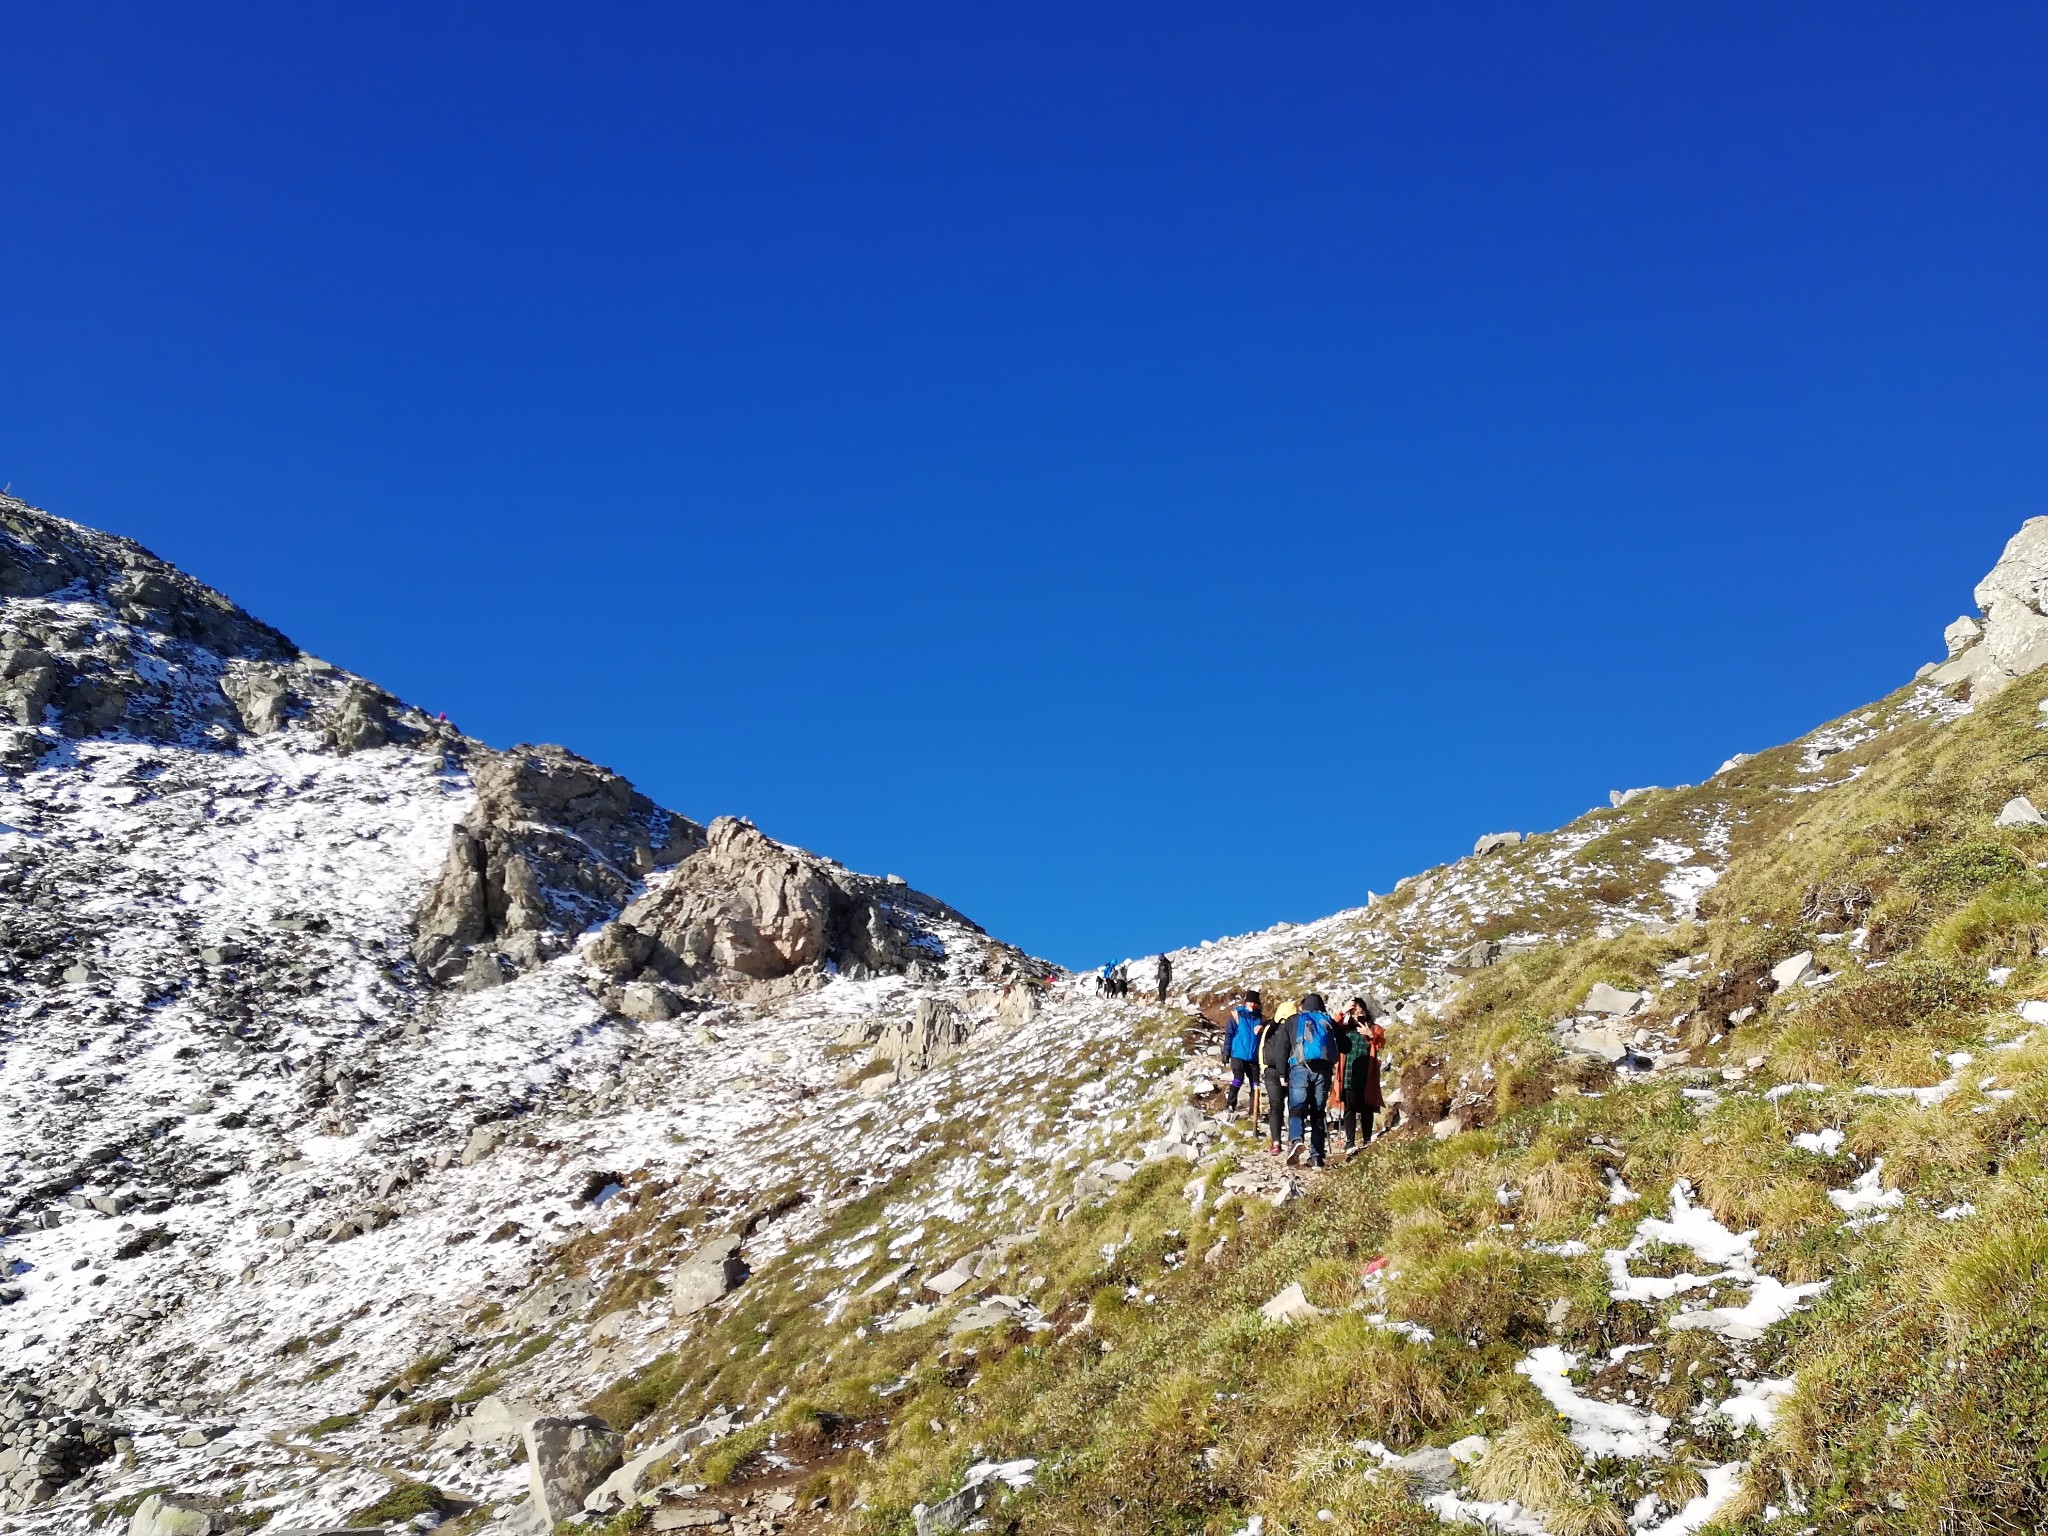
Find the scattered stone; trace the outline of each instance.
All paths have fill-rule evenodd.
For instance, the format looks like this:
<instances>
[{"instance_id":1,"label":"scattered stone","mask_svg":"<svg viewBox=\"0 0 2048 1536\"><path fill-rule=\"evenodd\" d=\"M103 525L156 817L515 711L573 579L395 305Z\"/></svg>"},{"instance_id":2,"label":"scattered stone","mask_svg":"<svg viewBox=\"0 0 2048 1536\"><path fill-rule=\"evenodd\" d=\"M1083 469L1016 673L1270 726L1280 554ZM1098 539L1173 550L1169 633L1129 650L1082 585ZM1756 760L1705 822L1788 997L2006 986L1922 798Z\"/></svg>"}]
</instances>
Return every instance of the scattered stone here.
<instances>
[{"instance_id":1,"label":"scattered stone","mask_svg":"<svg viewBox=\"0 0 2048 1536\"><path fill-rule=\"evenodd\" d=\"M637 1499L641 1492L641 1483L649 1467L657 1461L675 1455L680 1448L680 1439L672 1437L654 1444L636 1456L626 1461L590 1491L583 1501L584 1510L605 1515Z\"/></svg>"},{"instance_id":2,"label":"scattered stone","mask_svg":"<svg viewBox=\"0 0 2048 1536\"><path fill-rule=\"evenodd\" d=\"M1499 940L1477 940L1451 957L1447 967L1455 972L1468 974L1491 967L1500 961L1504 949Z\"/></svg>"},{"instance_id":3,"label":"scattered stone","mask_svg":"<svg viewBox=\"0 0 2048 1536\"><path fill-rule=\"evenodd\" d=\"M624 1438L592 1415L537 1418L524 1426L532 1508L550 1528L580 1511L587 1496L621 1465Z\"/></svg>"},{"instance_id":4,"label":"scattered stone","mask_svg":"<svg viewBox=\"0 0 2048 1536\"><path fill-rule=\"evenodd\" d=\"M1773 966L1769 974L1776 990L1783 991L1806 980L1818 971L1812 951L1802 951Z\"/></svg>"},{"instance_id":5,"label":"scattered stone","mask_svg":"<svg viewBox=\"0 0 2048 1536\"><path fill-rule=\"evenodd\" d=\"M2027 796L2016 796L2006 802L1997 815L1995 825L2007 828L2038 827L2048 826L2048 817L2043 816Z\"/></svg>"},{"instance_id":6,"label":"scattered stone","mask_svg":"<svg viewBox=\"0 0 2048 1536\"><path fill-rule=\"evenodd\" d=\"M1645 795L1655 792L1657 786L1644 786L1625 790L1615 790L1609 792L1609 803L1611 808L1620 808Z\"/></svg>"},{"instance_id":7,"label":"scattered stone","mask_svg":"<svg viewBox=\"0 0 2048 1536\"><path fill-rule=\"evenodd\" d=\"M933 1505L916 1504L912 1511L916 1536L944 1536L963 1530L987 1503L987 1495L983 1484L973 1483Z\"/></svg>"},{"instance_id":8,"label":"scattered stone","mask_svg":"<svg viewBox=\"0 0 2048 1536\"><path fill-rule=\"evenodd\" d=\"M215 1528L214 1513L194 1502L172 1495L150 1493L135 1510L128 1525L129 1536L210 1536Z\"/></svg>"},{"instance_id":9,"label":"scattered stone","mask_svg":"<svg viewBox=\"0 0 2048 1536\"><path fill-rule=\"evenodd\" d=\"M1261 1315L1269 1322L1280 1324L1310 1321L1323 1316L1322 1310L1309 1302L1300 1283L1294 1281L1261 1306Z\"/></svg>"},{"instance_id":10,"label":"scattered stone","mask_svg":"<svg viewBox=\"0 0 2048 1536\"><path fill-rule=\"evenodd\" d=\"M669 1283L671 1314L679 1318L694 1315L731 1292L747 1279L748 1268L738 1254L743 1240L737 1233L725 1233L710 1238L672 1272Z\"/></svg>"},{"instance_id":11,"label":"scattered stone","mask_svg":"<svg viewBox=\"0 0 2048 1536\"><path fill-rule=\"evenodd\" d=\"M1487 834L1480 837L1475 844L1473 852L1475 857L1484 857L1501 850L1518 846L1523 840L1523 835L1518 832L1510 831Z\"/></svg>"},{"instance_id":12,"label":"scattered stone","mask_svg":"<svg viewBox=\"0 0 2048 1536\"><path fill-rule=\"evenodd\" d=\"M1650 995L1646 992L1623 991L1605 982L1596 982L1589 991L1582 1007L1584 1012L1604 1016L1618 1016L1631 1014L1646 1004Z\"/></svg>"},{"instance_id":13,"label":"scattered stone","mask_svg":"<svg viewBox=\"0 0 2048 1536\"><path fill-rule=\"evenodd\" d=\"M710 1507L679 1505L663 1505L656 1508L650 1520L651 1529L660 1532L687 1530L706 1530L729 1525L729 1517L725 1511Z\"/></svg>"}]
</instances>

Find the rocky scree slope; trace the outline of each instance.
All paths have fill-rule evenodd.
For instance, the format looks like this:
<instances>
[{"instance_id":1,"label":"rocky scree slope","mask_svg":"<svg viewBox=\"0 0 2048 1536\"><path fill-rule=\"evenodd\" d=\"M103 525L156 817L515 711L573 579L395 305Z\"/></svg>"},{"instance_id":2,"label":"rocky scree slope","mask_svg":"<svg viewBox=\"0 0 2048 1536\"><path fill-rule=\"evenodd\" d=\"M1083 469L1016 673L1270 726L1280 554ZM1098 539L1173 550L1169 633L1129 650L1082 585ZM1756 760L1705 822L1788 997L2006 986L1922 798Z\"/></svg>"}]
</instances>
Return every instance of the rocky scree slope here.
<instances>
[{"instance_id":1,"label":"rocky scree slope","mask_svg":"<svg viewBox=\"0 0 2048 1536\"><path fill-rule=\"evenodd\" d=\"M456 1302L518 1287L540 1256L599 1217L619 1176L701 1171L737 1192L766 1176L741 1143L750 1127L781 1131L842 1073L818 1032L898 1043L882 1077L910 1076L951 1045L921 1017L940 999L957 1035L994 1020L1004 987L1048 970L898 880L864 877L726 818L703 827L655 806L619 776L555 747L488 748L319 659L135 544L0 498L0 1088L0 1373L0 1526L82 1530L143 1487L215 1501L213 1512L154 1504L147 1519L226 1526L301 1507L318 1524L389 1491L391 1465L298 1446L288 1432L338 1419L445 1333Z\"/></svg>"}]
</instances>

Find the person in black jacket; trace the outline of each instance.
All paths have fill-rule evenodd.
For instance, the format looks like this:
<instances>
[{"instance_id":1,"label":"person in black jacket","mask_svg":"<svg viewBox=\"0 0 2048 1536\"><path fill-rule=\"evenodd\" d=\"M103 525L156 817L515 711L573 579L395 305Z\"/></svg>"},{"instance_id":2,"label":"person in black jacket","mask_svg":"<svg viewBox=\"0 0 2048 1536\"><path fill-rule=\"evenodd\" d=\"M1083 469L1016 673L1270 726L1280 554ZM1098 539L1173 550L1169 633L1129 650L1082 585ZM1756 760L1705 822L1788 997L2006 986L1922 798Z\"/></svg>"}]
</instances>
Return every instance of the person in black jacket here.
<instances>
[{"instance_id":1,"label":"person in black jacket","mask_svg":"<svg viewBox=\"0 0 2048 1536\"><path fill-rule=\"evenodd\" d=\"M1290 1020L1262 1021L1258 1036L1258 1058L1265 1101L1270 1155L1277 1157L1282 1153L1283 1120L1288 1096L1289 1063L1292 1046Z\"/></svg>"}]
</instances>

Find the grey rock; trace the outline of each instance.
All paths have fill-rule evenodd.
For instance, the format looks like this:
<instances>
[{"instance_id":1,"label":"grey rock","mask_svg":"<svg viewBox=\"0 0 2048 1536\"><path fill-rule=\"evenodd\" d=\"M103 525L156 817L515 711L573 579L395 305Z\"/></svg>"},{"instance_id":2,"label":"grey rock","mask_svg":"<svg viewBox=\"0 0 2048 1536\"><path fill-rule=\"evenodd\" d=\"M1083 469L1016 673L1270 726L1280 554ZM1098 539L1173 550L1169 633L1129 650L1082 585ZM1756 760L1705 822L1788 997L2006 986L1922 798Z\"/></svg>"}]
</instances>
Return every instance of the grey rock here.
<instances>
[{"instance_id":1,"label":"grey rock","mask_svg":"<svg viewBox=\"0 0 2048 1536\"><path fill-rule=\"evenodd\" d=\"M972 1484L932 1505L918 1504L913 1507L913 1522L917 1536L944 1536L962 1530L981 1510L987 1502L987 1493L983 1484Z\"/></svg>"},{"instance_id":2,"label":"grey rock","mask_svg":"<svg viewBox=\"0 0 2048 1536\"><path fill-rule=\"evenodd\" d=\"M624 1437L608 1428L601 1419L588 1415L541 1417L526 1424L523 1435L527 1456L531 1505L549 1528L580 1511L587 1496L622 1464Z\"/></svg>"},{"instance_id":3,"label":"grey rock","mask_svg":"<svg viewBox=\"0 0 2048 1536\"><path fill-rule=\"evenodd\" d=\"M491 1154L507 1139L513 1127L507 1122L488 1122L476 1127L470 1135L459 1160L465 1166L473 1165Z\"/></svg>"},{"instance_id":4,"label":"grey rock","mask_svg":"<svg viewBox=\"0 0 2048 1536\"><path fill-rule=\"evenodd\" d=\"M1484 857L1498 851L1517 846L1523 841L1523 835L1518 832L1510 831L1483 835L1476 841L1473 852L1476 857Z\"/></svg>"},{"instance_id":5,"label":"grey rock","mask_svg":"<svg viewBox=\"0 0 2048 1536\"><path fill-rule=\"evenodd\" d=\"M2048 516L2027 520L2006 546L1998 562L1975 589L1980 631L1974 641L1967 640L1966 619L1950 625L1944 636L1950 640L1950 659L1929 674L1928 682L1941 686L1966 685L1973 697L1993 694L2048 663Z\"/></svg>"},{"instance_id":6,"label":"grey rock","mask_svg":"<svg viewBox=\"0 0 2048 1536\"><path fill-rule=\"evenodd\" d=\"M651 1528L656 1531L705 1530L724 1527L730 1523L729 1516L723 1511L712 1507L681 1505L662 1505L654 1510L650 1520Z\"/></svg>"},{"instance_id":7,"label":"grey rock","mask_svg":"<svg viewBox=\"0 0 2048 1536\"><path fill-rule=\"evenodd\" d=\"M624 1018L641 1022L662 1022L675 1018L683 1009L682 1000L667 987L655 982L637 981L618 989L613 1009Z\"/></svg>"},{"instance_id":8,"label":"grey rock","mask_svg":"<svg viewBox=\"0 0 2048 1536\"><path fill-rule=\"evenodd\" d=\"M583 1509L593 1513L607 1514L638 1498L646 1472L656 1462L674 1455L680 1447L680 1439L672 1437L656 1443L626 1461L590 1491L583 1501Z\"/></svg>"},{"instance_id":9,"label":"grey rock","mask_svg":"<svg viewBox=\"0 0 2048 1536\"><path fill-rule=\"evenodd\" d=\"M874 1043L868 1066L892 1068L898 1079L914 1076L951 1059L973 1035L973 1022L944 998L932 996L918 999L910 1019L886 1024Z\"/></svg>"},{"instance_id":10,"label":"grey rock","mask_svg":"<svg viewBox=\"0 0 2048 1536\"><path fill-rule=\"evenodd\" d=\"M1782 991L1800 983L1818 971L1812 951L1802 951L1773 966L1769 974L1775 988Z\"/></svg>"},{"instance_id":11,"label":"grey rock","mask_svg":"<svg viewBox=\"0 0 2048 1536\"><path fill-rule=\"evenodd\" d=\"M1451 971L1468 974L1490 967L1500 961L1503 951L1499 940L1478 940L1452 956L1447 966Z\"/></svg>"},{"instance_id":12,"label":"grey rock","mask_svg":"<svg viewBox=\"0 0 2048 1536\"><path fill-rule=\"evenodd\" d=\"M1649 993L1624 991L1604 982L1596 982L1590 989L1582 1006L1585 1012L1598 1015L1615 1016L1632 1014L1649 1000Z\"/></svg>"},{"instance_id":13,"label":"grey rock","mask_svg":"<svg viewBox=\"0 0 2048 1536\"><path fill-rule=\"evenodd\" d=\"M1309 1302L1300 1283L1294 1282L1285 1287L1260 1307L1261 1316L1271 1323L1293 1323L1310 1321L1323 1316L1322 1310Z\"/></svg>"},{"instance_id":14,"label":"grey rock","mask_svg":"<svg viewBox=\"0 0 2048 1536\"><path fill-rule=\"evenodd\" d=\"M484 758L474 770L478 804L454 834L444 869L415 915L413 957L430 979L449 985L467 976L472 950L482 945L504 955L514 970L529 969L573 937L617 914L643 874L686 858L704 844L702 828L657 808L619 775L553 746L523 746ZM653 943L615 933L598 947L592 963L619 981L635 975L654 953Z\"/></svg>"},{"instance_id":15,"label":"grey rock","mask_svg":"<svg viewBox=\"0 0 2048 1536\"><path fill-rule=\"evenodd\" d=\"M327 718L324 727L325 740L338 751L347 754L387 745L394 737L394 726L391 713L396 703L390 696L358 680L351 680L344 688L338 705Z\"/></svg>"},{"instance_id":16,"label":"grey rock","mask_svg":"<svg viewBox=\"0 0 2048 1536\"><path fill-rule=\"evenodd\" d=\"M136 1508L129 1521L128 1536L210 1536L216 1527L214 1514L196 1503L173 1495L151 1493Z\"/></svg>"},{"instance_id":17,"label":"grey rock","mask_svg":"<svg viewBox=\"0 0 2048 1536\"><path fill-rule=\"evenodd\" d=\"M2026 828L2048 826L2048 818L2025 796L2015 796L2006 802L1995 818L1995 825L2007 828Z\"/></svg>"},{"instance_id":18,"label":"grey rock","mask_svg":"<svg viewBox=\"0 0 2048 1536\"><path fill-rule=\"evenodd\" d=\"M232 669L221 681L221 691L232 706L244 729L253 734L267 734L284 729L293 697L282 668L259 663L248 663Z\"/></svg>"},{"instance_id":19,"label":"grey rock","mask_svg":"<svg viewBox=\"0 0 2048 1536\"><path fill-rule=\"evenodd\" d=\"M1945 628L1943 635L1947 657L1954 658L1983 637L1983 627L1976 619L1966 616L1957 619Z\"/></svg>"},{"instance_id":20,"label":"grey rock","mask_svg":"<svg viewBox=\"0 0 2048 1536\"><path fill-rule=\"evenodd\" d=\"M679 1318L694 1315L728 1294L745 1280L748 1268L738 1254L743 1240L738 1233L724 1233L707 1240L672 1272L669 1281L669 1296L672 1315Z\"/></svg>"},{"instance_id":21,"label":"grey rock","mask_svg":"<svg viewBox=\"0 0 2048 1536\"><path fill-rule=\"evenodd\" d=\"M1643 786L1626 790L1615 790L1609 792L1609 803L1611 808L1620 808L1645 795L1655 792L1656 786Z\"/></svg>"}]
</instances>

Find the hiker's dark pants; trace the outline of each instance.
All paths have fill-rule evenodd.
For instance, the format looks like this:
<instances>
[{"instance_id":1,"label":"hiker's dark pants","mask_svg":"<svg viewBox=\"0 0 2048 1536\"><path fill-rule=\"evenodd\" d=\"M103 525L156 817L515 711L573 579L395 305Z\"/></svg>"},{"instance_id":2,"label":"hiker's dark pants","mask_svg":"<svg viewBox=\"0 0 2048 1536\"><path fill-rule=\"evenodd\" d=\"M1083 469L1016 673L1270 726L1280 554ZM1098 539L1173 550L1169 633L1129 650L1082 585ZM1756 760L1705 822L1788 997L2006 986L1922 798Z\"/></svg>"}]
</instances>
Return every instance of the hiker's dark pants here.
<instances>
[{"instance_id":1,"label":"hiker's dark pants","mask_svg":"<svg viewBox=\"0 0 2048 1536\"><path fill-rule=\"evenodd\" d=\"M1234 1057L1229 1060L1232 1074L1226 1101L1227 1111L1233 1113L1237 1110L1241 1085L1248 1082L1256 1083L1258 1079L1258 1069L1254 1060Z\"/></svg>"},{"instance_id":2,"label":"hiker's dark pants","mask_svg":"<svg viewBox=\"0 0 2048 1536\"><path fill-rule=\"evenodd\" d=\"M1371 1140L1376 1111L1370 1107L1355 1107L1347 1102L1342 1109L1341 1128L1346 1146L1363 1145Z\"/></svg>"},{"instance_id":3,"label":"hiker's dark pants","mask_svg":"<svg viewBox=\"0 0 2048 1536\"><path fill-rule=\"evenodd\" d=\"M1305 1120L1308 1133L1310 1154L1315 1161L1322 1161L1326 1152L1326 1107L1332 1085L1332 1076L1328 1062L1295 1063L1290 1075L1289 1116L1289 1142L1300 1142L1303 1138Z\"/></svg>"},{"instance_id":4,"label":"hiker's dark pants","mask_svg":"<svg viewBox=\"0 0 2048 1536\"><path fill-rule=\"evenodd\" d=\"M1262 1083L1266 1104L1269 1142L1277 1144L1281 1141L1288 1089L1285 1069L1268 1067L1262 1073Z\"/></svg>"}]
</instances>

